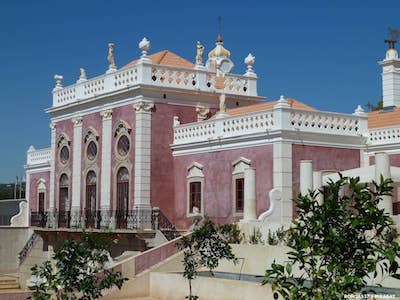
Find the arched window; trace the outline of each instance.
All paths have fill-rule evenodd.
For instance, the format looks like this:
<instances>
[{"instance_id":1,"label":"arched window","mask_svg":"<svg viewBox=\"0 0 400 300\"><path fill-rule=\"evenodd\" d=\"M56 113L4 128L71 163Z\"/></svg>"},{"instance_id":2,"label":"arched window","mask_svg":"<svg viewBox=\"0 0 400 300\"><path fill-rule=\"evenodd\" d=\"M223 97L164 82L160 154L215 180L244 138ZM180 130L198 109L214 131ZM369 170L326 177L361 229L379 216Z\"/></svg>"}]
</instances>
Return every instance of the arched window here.
<instances>
[{"instance_id":1,"label":"arched window","mask_svg":"<svg viewBox=\"0 0 400 300\"><path fill-rule=\"evenodd\" d=\"M118 170L117 177L117 201L116 210L120 212L127 212L129 208L129 173L127 168L123 167L122 167Z\"/></svg>"},{"instance_id":2,"label":"arched window","mask_svg":"<svg viewBox=\"0 0 400 300\"><path fill-rule=\"evenodd\" d=\"M94 171L90 171L87 173L86 180L86 202L85 209L93 212L96 210L97 188L97 179L96 174Z\"/></svg>"},{"instance_id":3,"label":"arched window","mask_svg":"<svg viewBox=\"0 0 400 300\"><path fill-rule=\"evenodd\" d=\"M59 191L59 211L62 212L69 211L69 180L67 175L66 174L62 174L60 178Z\"/></svg>"}]
</instances>

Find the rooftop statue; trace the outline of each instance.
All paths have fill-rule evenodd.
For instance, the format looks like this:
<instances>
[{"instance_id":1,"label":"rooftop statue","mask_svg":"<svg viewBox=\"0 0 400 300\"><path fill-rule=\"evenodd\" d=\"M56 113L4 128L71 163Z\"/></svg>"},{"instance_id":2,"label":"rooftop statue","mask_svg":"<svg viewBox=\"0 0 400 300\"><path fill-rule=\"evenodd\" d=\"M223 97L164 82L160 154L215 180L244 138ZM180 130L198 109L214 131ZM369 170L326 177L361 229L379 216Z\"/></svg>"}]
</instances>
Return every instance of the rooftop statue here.
<instances>
[{"instance_id":1,"label":"rooftop statue","mask_svg":"<svg viewBox=\"0 0 400 300\"><path fill-rule=\"evenodd\" d=\"M109 49L108 56L107 58L109 62L109 69L116 69L115 61L114 56L114 43L109 43L108 45Z\"/></svg>"},{"instance_id":2,"label":"rooftop statue","mask_svg":"<svg viewBox=\"0 0 400 300\"><path fill-rule=\"evenodd\" d=\"M196 61L196 65L201 65L203 64L202 60L203 62L204 47L199 40L197 43L197 50Z\"/></svg>"}]
</instances>

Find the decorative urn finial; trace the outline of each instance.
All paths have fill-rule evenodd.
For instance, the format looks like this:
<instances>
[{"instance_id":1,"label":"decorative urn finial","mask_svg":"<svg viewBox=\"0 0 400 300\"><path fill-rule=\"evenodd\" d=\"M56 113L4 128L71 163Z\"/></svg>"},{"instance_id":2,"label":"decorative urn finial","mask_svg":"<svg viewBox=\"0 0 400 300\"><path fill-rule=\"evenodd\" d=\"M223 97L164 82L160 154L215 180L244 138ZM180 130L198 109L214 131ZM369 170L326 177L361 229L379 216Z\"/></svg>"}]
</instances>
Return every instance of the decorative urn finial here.
<instances>
[{"instance_id":1,"label":"decorative urn finial","mask_svg":"<svg viewBox=\"0 0 400 300\"><path fill-rule=\"evenodd\" d=\"M245 75L255 75L253 68L253 66L255 63L255 58L250 52L247 57L244 60L244 62L247 66L247 70Z\"/></svg>"},{"instance_id":2,"label":"decorative urn finial","mask_svg":"<svg viewBox=\"0 0 400 300\"><path fill-rule=\"evenodd\" d=\"M149 50L151 45L149 40L145 37L140 41L139 46L140 50L141 48L142 53L141 58L145 58L147 55L148 50Z\"/></svg>"},{"instance_id":3,"label":"decorative urn finial","mask_svg":"<svg viewBox=\"0 0 400 300\"><path fill-rule=\"evenodd\" d=\"M56 74L54 77L55 81L56 81L56 85L54 89L52 90L57 90L62 89L62 84L63 76L61 75Z\"/></svg>"}]
</instances>

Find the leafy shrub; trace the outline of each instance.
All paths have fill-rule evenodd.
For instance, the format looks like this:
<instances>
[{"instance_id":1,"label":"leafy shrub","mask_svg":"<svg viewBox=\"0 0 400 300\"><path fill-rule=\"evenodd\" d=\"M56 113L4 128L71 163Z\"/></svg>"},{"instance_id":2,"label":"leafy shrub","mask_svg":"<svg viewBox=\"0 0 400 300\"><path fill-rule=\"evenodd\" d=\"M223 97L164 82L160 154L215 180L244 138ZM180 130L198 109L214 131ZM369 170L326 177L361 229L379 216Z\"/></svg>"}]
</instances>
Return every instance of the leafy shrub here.
<instances>
[{"instance_id":1,"label":"leafy shrub","mask_svg":"<svg viewBox=\"0 0 400 300\"><path fill-rule=\"evenodd\" d=\"M391 195L391 180L381 178L381 184L373 183L374 189L370 188L368 184L361 184L358 178L349 178L340 176L340 180L328 183L327 192L323 204L319 205L316 199L317 192L313 192L307 195L299 195L296 201L298 209L297 218L293 221L288 233L289 239L287 245L293 249L288 253L290 261L283 265L274 262L266 272L263 284L271 283L274 290L278 291L285 299L343 299L344 295L359 292L366 284L368 278L376 278L379 272L383 275L400 279L400 274L396 273L398 269L396 258L400 257L400 246L394 239L395 235L391 229L393 222L390 216L377 206L384 196ZM293 277L292 268L296 264L304 273L299 278ZM348 186L348 191L345 196L340 193L344 186ZM310 284L305 284L306 279L310 280Z\"/></svg>"},{"instance_id":2,"label":"leafy shrub","mask_svg":"<svg viewBox=\"0 0 400 300\"><path fill-rule=\"evenodd\" d=\"M227 223L229 224L224 224L219 227L219 230L223 237L228 243L233 244L239 244L243 241L244 237L243 233L241 232L237 223Z\"/></svg>"},{"instance_id":3,"label":"leafy shrub","mask_svg":"<svg viewBox=\"0 0 400 300\"><path fill-rule=\"evenodd\" d=\"M189 294L185 299L194 300L198 299L198 296L192 295L192 280L197 277L197 270L201 267L207 267L213 276L213 270L218 267L220 259L224 259L236 261L236 259L228 242L228 241L211 220L207 217L205 217L204 224L193 232L190 237L182 237L181 242L176 245L180 248L184 250L184 260L183 258L184 270L183 277L188 279L189 289Z\"/></svg>"},{"instance_id":4,"label":"leafy shrub","mask_svg":"<svg viewBox=\"0 0 400 300\"><path fill-rule=\"evenodd\" d=\"M262 239L262 234L259 228L253 227L253 231L250 235L248 240L249 244L254 244L252 245L260 244L264 244L264 241Z\"/></svg>"},{"instance_id":5,"label":"leafy shrub","mask_svg":"<svg viewBox=\"0 0 400 300\"><path fill-rule=\"evenodd\" d=\"M114 286L121 288L123 283L128 278L122 278L121 273L107 269L107 264L109 261L109 250L113 242L112 240L103 238L86 233L83 233L81 241L71 240L66 240L60 248L55 251L53 258L55 261L55 269L50 261L46 261L40 266L36 265L31 268L33 277L36 278L36 282L32 288L33 292L29 299L38 300L47 300L52 299L53 294L57 300L71 299L88 300L101 298L103 289L108 289Z\"/></svg>"}]
</instances>

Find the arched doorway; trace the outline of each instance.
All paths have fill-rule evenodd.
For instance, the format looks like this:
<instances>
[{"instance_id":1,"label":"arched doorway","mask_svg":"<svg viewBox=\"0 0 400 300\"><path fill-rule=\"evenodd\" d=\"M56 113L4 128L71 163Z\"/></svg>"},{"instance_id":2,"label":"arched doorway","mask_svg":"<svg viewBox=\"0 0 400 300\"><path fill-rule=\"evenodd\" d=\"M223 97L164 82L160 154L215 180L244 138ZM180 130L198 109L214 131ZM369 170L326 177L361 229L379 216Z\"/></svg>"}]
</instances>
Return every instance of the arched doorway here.
<instances>
[{"instance_id":1,"label":"arched doorway","mask_svg":"<svg viewBox=\"0 0 400 300\"><path fill-rule=\"evenodd\" d=\"M129 211L129 170L125 167L121 167L117 173L117 201L116 206L117 228L125 228Z\"/></svg>"}]
</instances>

